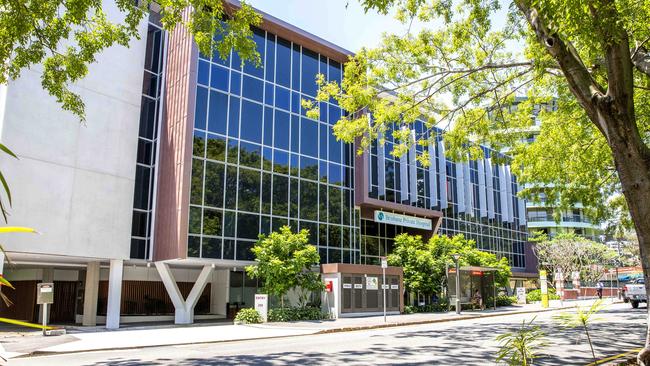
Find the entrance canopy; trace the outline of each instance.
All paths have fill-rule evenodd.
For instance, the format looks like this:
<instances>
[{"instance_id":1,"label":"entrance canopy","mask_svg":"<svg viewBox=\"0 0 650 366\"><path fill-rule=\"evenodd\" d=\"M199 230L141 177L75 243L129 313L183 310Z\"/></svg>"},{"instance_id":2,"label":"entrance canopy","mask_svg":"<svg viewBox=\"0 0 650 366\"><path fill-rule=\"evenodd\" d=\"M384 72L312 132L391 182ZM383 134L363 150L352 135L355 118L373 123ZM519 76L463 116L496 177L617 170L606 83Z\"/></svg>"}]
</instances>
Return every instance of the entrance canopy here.
<instances>
[{"instance_id":1,"label":"entrance canopy","mask_svg":"<svg viewBox=\"0 0 650 366\"><path fill-rule=\"evenodd\" d=\"M459 268L460 276L460 287L459 296L461 304L470 304L481 305L492 304L496 310L496 293L495 274L498 269L493 267L471 266L463 266ZM457 297L456 290L456 268L448 268L447 273L447 281L449 304L455 303Z\"/></svg>"}]
</instances>

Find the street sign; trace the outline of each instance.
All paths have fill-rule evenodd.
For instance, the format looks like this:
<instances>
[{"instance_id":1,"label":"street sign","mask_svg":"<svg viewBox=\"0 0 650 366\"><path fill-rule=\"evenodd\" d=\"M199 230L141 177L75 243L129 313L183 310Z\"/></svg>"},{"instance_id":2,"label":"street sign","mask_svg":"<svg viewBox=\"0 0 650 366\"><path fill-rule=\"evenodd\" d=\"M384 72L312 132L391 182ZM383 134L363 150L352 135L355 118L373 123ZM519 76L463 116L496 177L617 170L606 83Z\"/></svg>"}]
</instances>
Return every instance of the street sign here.
<instances>
[{"instance_id":1,"label":"street sign","mask_svg":"<svg viewBox=\"0 0 650 366\"><path fill-rule=\"evenodd\" d=\"M41 305L44 304L53 304L54 287L53 283L37 283L37 304Z\"/></svg>"},{"instance_id":2,"label":"street sign","mask_svg":"<svg viewBox=\"0 0 650 366\"><path fill-rule=\"evenodd\" d=\"M381 267L385 269L386 268L388 267L387 261L386 257L382 257L381 260Z\"/></svg>"},{"instance_id":3,"label":"street sign","mask_svg":"<svg viewBox=\"0 0 650 366\"><path fill-rule=\"evenodd\" d=\"M376 277L372 277L368 276L370 277L366 277L366 289L369 290L378 290L378 278Z\"/></svg>"},{"instance_id":4,"label":"street sign","mask_svg":"<svg viewBox=\"0 0 650 366\"><path fill-rule=\"evenodd\" d=\"M325 284L325 291L328 292L332 292L333 288L333 282L331 281L326 281Z\"/></svg>"},{"instance_id":5,"label":"street sign","mask_svg":"<svg viewBox=\"0 0 650 366\"><path fill-rule=\"evenodd\" d=\"M268 321L267 320L268 312L268 295L266 294L255 294L255 308L260 314L264 322Z\"/></svg>"}]
</instances>

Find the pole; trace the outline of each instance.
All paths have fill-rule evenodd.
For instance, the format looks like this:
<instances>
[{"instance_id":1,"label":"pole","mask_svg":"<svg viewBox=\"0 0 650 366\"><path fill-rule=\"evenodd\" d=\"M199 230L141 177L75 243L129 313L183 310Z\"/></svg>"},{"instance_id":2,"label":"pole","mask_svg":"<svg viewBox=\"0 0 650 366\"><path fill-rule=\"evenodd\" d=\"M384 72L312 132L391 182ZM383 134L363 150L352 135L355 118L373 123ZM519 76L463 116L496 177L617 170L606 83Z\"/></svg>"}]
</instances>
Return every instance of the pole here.
<instances>
[{"instance_id":1,"label":"pole","mask_svg":"<svg viewBox=\"0 0 650 366\"><path fill-rule=\"evenodd\" d=\"M384 320L385 324L387 322L386 317L386 278L385 273L386 269L383 265L382 267L382 275L383 279L382 279L383 299L383 312Z\"/></svg>"},{"instance_id":2,"label":"pole","mask_svg":"<svg viewBox=\"0 0 650 366\"><path fill-rule=\"evenodd\" d=\"M43 328L42 331L42 335L44 336L46 335L47 319L47 303L44 303L42 306L42 324Z\"/></svg>"},{"instance_id":3,"label":"pole","mask_svg":"<svg viewBox=\"0 0 650 366\"><path fill-rule=\"evenodd\" d=\"M456 314L460 314L461 312L460 288L460 277L459 264L459 260L457 259L455 260L456 268Z\"/></svg>"}]
</instances>

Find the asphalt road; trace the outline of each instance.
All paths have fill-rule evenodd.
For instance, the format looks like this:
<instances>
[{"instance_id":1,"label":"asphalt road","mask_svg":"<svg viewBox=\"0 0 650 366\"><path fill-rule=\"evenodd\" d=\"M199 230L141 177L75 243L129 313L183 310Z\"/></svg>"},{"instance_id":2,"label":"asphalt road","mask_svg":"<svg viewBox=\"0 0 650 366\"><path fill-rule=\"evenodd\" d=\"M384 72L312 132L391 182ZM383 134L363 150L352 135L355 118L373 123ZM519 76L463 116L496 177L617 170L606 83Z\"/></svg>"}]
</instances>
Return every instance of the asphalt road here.
<instances>
[{"instance_id":1,"label":"asphalt road","mask_svg":"<svg viewBox=\"0 0 650 366\"><path fill-rule=\"evenodd\" d=\"M17 359L11 361L9 365L81 365L94 366L115 365L119 366L144 365L312 365L318 364L333 365L407 364L417 365L493 365L498 344L495 340L496 336L520 326L523 320L530 320L536 314L523 314L403 327L263 340L181 346L174 346L58 355ZM600 319L592 325L591 334L597 355L601 358L625 352L642 346L645 337L647 308L631 309L630 304L614 304L599 314ZM535 323L541 325L546 334L549 344L542 352L542 357L535 361L535 365L584 365L593 361L583 332L578 330L560 328L552 316L559 312L537 313Z\"/></svg>"}]
</instances>

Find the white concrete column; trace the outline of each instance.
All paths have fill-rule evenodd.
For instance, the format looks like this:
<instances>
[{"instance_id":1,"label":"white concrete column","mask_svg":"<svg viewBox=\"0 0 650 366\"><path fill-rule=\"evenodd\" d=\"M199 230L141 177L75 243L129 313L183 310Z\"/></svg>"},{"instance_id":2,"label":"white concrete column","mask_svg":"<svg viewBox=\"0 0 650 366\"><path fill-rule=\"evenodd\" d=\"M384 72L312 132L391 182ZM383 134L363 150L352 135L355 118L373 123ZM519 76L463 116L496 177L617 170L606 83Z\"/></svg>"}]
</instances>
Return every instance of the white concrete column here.
<instances>
[{"instance_id":1,"label":"white concrete column","mask_svg":"<svg viewBox=\"0 0 650 366\"><path fill-rule=\"evenodd\" d=\"M189 324L193 323L194 315L194 308L208 281L210 279L213 268L209 265L204 266L186 300L184 300L177 285L173 275L167 263L161 262L156 262L156 267L169 296L175 308L175 324Z\"/></svg>"},{"instance_id":2,"label":"white concrete column","mask_svg":"<svg viewBox=\"0 0 650 366\"><path fill-rule=\"evenodd\" d=\"M215 270L212 275L211 288L211 314L227 315L226 304L229 299L228 293L229 291L229 278L230 272L228 269Z\"/></svg>"},{"instance_id":3,"label":"white concrete column","mask_svg":"<svg viewBox=\"0 0 650 366\"><path fill-rule=\"evenodd\" d=\"M85 281L83 313L82 322L82 326L95 326L97 317L98 290L99 284L100 262L89 262L87 265Z\"/></svg>"},{"instance_id":4,"label":"white concrete column","mask_svg":"<svg viewBox=\"0 0 650 366\"><path fill-rule=\"evenodd\" d=\"M106 325L106 329L118 329L120 324L121 289L122 288L123 266L123 260L111 259L110 262L108 290Z\"/></svg>"}]
</instances>

